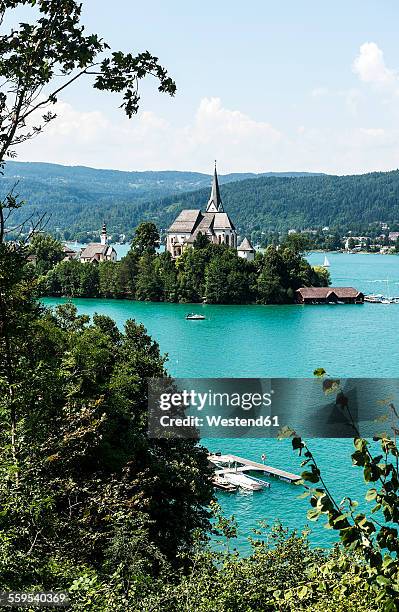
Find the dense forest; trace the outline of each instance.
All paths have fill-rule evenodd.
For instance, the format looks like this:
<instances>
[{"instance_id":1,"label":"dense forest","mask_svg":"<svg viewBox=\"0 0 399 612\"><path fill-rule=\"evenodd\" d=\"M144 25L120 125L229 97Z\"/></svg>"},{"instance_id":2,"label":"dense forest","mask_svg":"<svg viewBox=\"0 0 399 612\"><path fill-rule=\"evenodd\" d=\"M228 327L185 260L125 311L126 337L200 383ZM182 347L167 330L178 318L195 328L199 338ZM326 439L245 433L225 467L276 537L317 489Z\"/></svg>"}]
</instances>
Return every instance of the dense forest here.
<instances>
[{"instance_id":1,"label":"dense forest","mask_svg":"<svg viewBox=\"0 0 399 612\"><path fill-rule=\"evenodd\" d=\"M281 177L261 177L256 180L245 180L222 186L221 191L224 206L242 234L280 231L285 232L291 228L302 230L327 226L333 229L360 231L373 223L382 222L394 223L399 221L399 170L391 172L349 176ZM152 215L160 227L167 227L182 208L201 208L209 195L206 189L176 196L169 196L158 203L153 203L146 214Z\"/></svg>"},{"instance_id":2,"label":"dense forest","mask_svg":"<svg viewBox=\"0 0 399 612\"><path fill-rule=\"evenodd\" d=\"M211 181L210 175L193 172L163 171L131 172L97 169L78 166L65 166L47 163L14 162L8 161L0 181L0 194L3 198L12 188L25 203L23 210L13 216L13 223L18 224L31 215L40 215L45 212L49 213L48 228L54 232L59 227L65 239L73 238L84 239L86 232L97 232L99 224L106 219L109 230L117 239L119 234L124 234L130 237L133 230L142 218L146 218L146 211L151 204L156 204L167 195L187 192L201 188L208 189ZM220 177L220 183L224 183L262 176L251 173L234 173ZM276 173L280 176L302 175L302 173Z\"/></svg>"},{"instance_id":3,"label":"dense forest","mask_svg":"<svg viewBox=\"0 0 399 612\"><path fill-rule=\"evenodd\" d=\"M248 261L238 256L237 251L226 246L210 243L206 237L200 233L191 248L187 248L177 260L173 260L169 252L157 252L160 238L156 226L149 221L138 225L129 253L120 261L103 261L93 264L81 262L77 259L64 260L63 245L50 235L38 234L31 240L29 247L30 253L34 258L33 274L38 278L38 284L41 295L50 296L123 298L144 301L187 302L204 302L216 304L242 304L246 303L277 304L293 303L296 290L303 286L328 286L330 281L328 271L321 267L313 268L302 255L305 238L299 235L288 236L279 249L271 244L264 253L257 253L254 261Z\"/></svg>"},{"instance_id":4,"label":"dense forest","mask_svg":"<svg viewBox=\"0 0 399 612\"><path fill-rule=\"evenodd\" d=\"M109 232L117 239L121 233L131 238L134 228L143 220L152 220L162 229L167 228L182 208L203 208L209 198L210 176L195 173L173 172L153 172L133 173L58 166L49 164L19 164L7 164L6 173L0 182L3 195L19 179L15 192L28 203L14 215L13 224L19 223L31 214L50 213L47 228L54 233L58 227L60 238L87 239L86 232L97 233L102 222L106 220ZM251 237L256 243L261 241L262 233L285 232L292 228L300 230L328 226L333 230L363 232L372 224L382 222L394 224L399 222L399 170L391 172L349 176L269 176L238 174L220 176L221 192L224 205L240 233Z\"/></svg>"}]
</instances>

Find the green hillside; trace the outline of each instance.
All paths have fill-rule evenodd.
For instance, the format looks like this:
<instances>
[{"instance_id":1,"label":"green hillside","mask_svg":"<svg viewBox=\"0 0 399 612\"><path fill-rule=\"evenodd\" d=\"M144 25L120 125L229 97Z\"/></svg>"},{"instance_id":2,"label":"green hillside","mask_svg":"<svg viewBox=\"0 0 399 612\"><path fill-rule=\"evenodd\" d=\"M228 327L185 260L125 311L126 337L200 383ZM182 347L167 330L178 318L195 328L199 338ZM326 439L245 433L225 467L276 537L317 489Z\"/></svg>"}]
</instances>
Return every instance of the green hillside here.
<instances>
[{"instance_id":1,"label":"green hillside","mask_svg":"<svg viewBox=\"0 0 399 612\"><path fill-rule=\"evenodd\" d=\"M141 219L146 216L148 209L157 209L164 197L173 194L182 194L203 188L208 192L211 181L210 175L193 172L163 171L131 172L97 169L79 166L64 166L55 164L11 161L6 166L4 175L0 180L0 195L4 196L12 187L25 203L24 207L13 216L12 223L16 225L32 214L37 216L47 212L50 216L47 228L53 232L56 228L70 231L72 236L89 231L97 231L103 219L106 219L110 232L130 234ZM220 184L251 178L256 179L261 176L302 176L305 173L270 173L263 175L258 175L251 173L235 173L220 176Z\"/></svg>"},{"instance_id":2,"label":"green hillside","mask_svg":"<svg viewBox=\"0 0 399 612\"><path fill-rule=\"evenodd\" d=\"M71 237L81 237L88 232L97 232L104 219L111 234L125 233L128 237L140 221L151 218L162 229L166 228L182 208L203 208L209 197L211 177L202 173L169 171L159 172L126 172L38 163L11 162L6 165L5 174L0 180L0 189L2 196L17 183L15 190L26 203L12 219L13 226L30 215L49 214L48 230L68 231ZM282 231L320 227L327 225L333 228L360 230L375 222L397 223L399 219L399 170L391 172L349 176L309 175L302 173L282 173L277 175L231 174L219 177L224 205L241 233L256 235L260 232Z\"/></svg>"},{"instance_id":3,"label":"green hillside","mask_svg":"<svg viewBox=\"0 0 399 612\"><path fill-rule=\"evenodd\" d=\"M262 177L255 180L245 180L225 185L220 189L225 208L235 222L238 229L244 233L255 231L286 231L291 228L304 229L326 226L343 229L361 229L372 223L382 221L390 223L397 223L399 219L399 170L391 172L349 176L314 176L295 178ZM146 214L163 227L167 226L182 208L199 208L207 201L208 189L194 192L165 198L161 202L152 204Z\"/></svg>"}]
</instances>

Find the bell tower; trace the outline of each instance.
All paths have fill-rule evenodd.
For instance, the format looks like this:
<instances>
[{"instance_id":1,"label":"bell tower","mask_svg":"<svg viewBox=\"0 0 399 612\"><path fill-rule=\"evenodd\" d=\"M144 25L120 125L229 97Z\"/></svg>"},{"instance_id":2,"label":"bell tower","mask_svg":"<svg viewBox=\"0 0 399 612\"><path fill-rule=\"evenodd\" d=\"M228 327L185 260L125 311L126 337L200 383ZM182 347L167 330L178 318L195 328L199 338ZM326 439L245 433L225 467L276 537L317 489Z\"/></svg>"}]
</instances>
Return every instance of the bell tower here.
<instances>
[{"instance_id":1,"label":"bell tower","mask_svg":"<svg viewBox=\"0 0 399 612\"><path fill-rule=\"evenodd\" d=\"M206 212L211 212L215 213L220 212L224 212L223 206L220 195L218 180L216 165L216 159L215 162L214 173L213 177L211 193L206 209Z\"/></svg>"},{"instance_id":2,"label":"bell tower","mask_svg":"<svg viewBox=\"0 0 399 612\"><path fill-rule=\"evenodd\" d=\"M102 227L101 238L101 245L105 246L106 245L108 244L108 240L106 226L105 222L104 222Z\"/></svg>"}]
</instances>

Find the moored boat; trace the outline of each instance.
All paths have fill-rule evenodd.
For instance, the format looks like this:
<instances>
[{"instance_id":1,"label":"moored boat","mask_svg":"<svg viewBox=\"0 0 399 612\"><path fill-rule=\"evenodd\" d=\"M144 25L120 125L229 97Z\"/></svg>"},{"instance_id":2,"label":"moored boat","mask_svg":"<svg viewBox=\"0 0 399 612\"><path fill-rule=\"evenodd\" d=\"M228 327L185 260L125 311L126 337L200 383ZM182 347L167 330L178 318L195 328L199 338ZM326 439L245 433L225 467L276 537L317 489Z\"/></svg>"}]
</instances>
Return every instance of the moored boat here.
<instances>
[{"instance_id":1,"label":"moored boat","mask_svg":"<svg viewBox=\"0 0 399 612\"><path fill-rule=\"evenodd\" d=\"M233 492L237 491L238 487L238 486L230 482L223 477L219 476L215 476L212 481L214 486L219 489L229 492Z\"/></svg>"},{"instance_id":2,"label":"moored boat","mask_svg":"<svg viewBox=\"0 0 399 612\"><path fill-rule=\"evenodd\" d=\"M232 472L228 472L224 474L225 480L243 489L254 491L261 490L267 485L262 483L260 480L252 478L242 473Z\"/></svg>"},{"instance_id":3,"label":"moored boat","mask_svg":"<svg viewBox=\"0 0 399 612\"><path fill-rule=\"evenodd\" d=\"M185 320L204 320L206 317L204 315L192 313L188 313L185 318L187 319Z\"/></svg>"}]
</instances>

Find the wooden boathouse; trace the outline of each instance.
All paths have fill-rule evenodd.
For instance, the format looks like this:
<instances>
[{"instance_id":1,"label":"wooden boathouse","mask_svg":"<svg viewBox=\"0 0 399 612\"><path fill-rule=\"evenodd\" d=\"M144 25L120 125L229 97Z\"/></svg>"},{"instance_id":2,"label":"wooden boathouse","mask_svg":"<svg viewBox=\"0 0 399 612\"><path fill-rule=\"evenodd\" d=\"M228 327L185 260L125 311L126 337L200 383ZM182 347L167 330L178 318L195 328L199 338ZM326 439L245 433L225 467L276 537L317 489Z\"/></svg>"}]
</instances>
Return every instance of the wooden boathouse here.
<instances>
[{"instance_id":1,"label":"wooden boathouse","mask_svg":"<svg viewBox=\"0 0 399 612\"><path fill-rule=\"evenodd\" d=\"M298 289L296 292L296 301L300 304L337 304L341 303L348 304L360 304L364 303L364 294L353 287L304 287Z\"/></svg>"}]
</instances>

